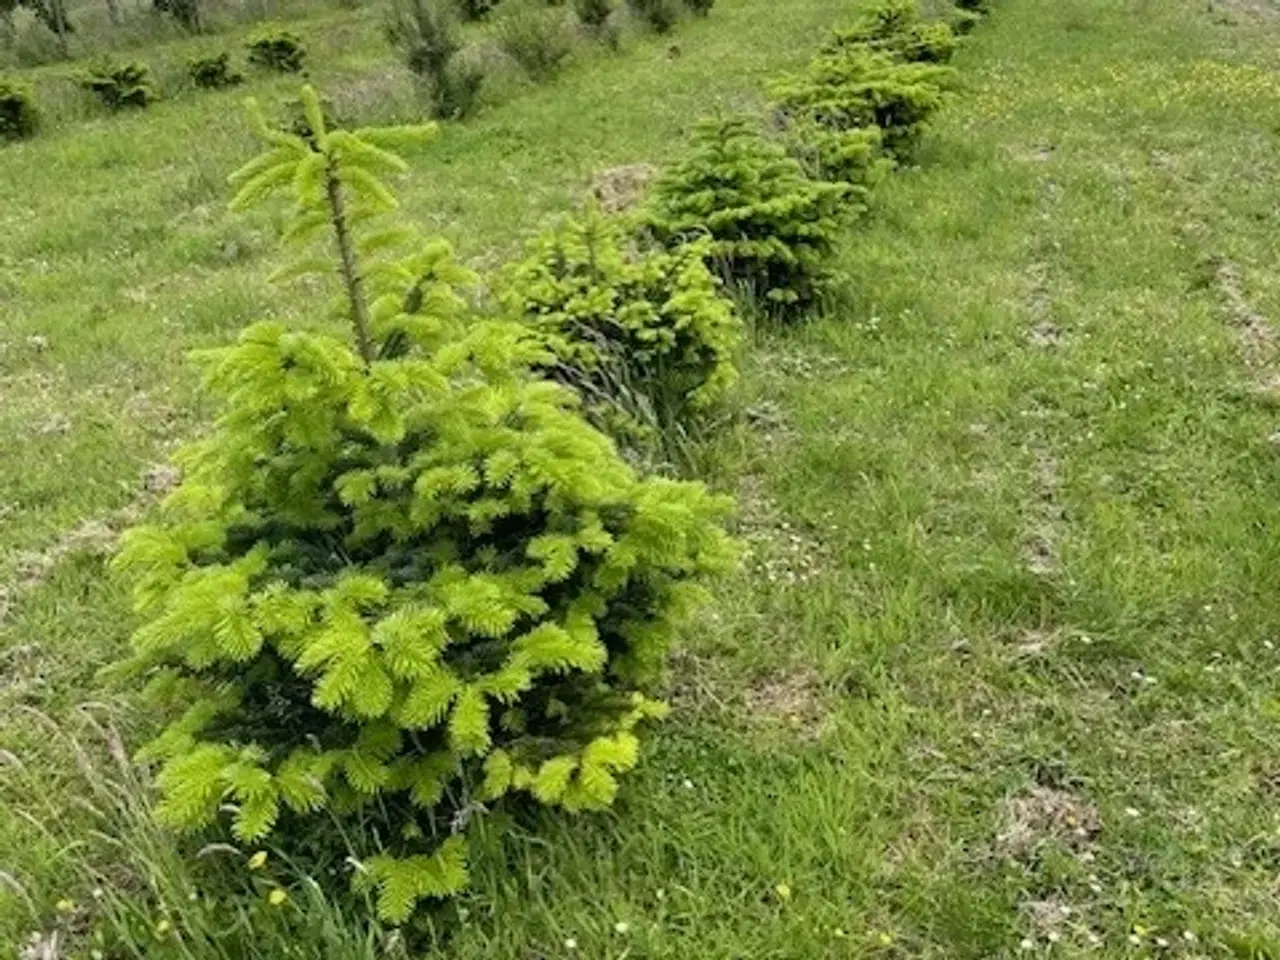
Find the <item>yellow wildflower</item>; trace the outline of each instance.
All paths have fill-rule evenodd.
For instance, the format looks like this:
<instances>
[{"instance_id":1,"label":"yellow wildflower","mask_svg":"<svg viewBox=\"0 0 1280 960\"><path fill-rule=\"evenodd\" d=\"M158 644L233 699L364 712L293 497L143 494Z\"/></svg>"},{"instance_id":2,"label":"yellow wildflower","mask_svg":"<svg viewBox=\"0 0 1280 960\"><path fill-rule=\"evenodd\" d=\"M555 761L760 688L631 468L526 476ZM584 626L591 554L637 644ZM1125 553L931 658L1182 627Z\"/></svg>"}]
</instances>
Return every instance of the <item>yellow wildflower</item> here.
<instances>
[{"instance_id":1,"label":"yellow wildflower","mask_svg":"<svg viewBox=\"0 0 1280 960\"><path fill-rule=\"evenodd\" d=\"M248 868L251 870L260 870L267 864L268 854L266 851L257 851L248 861Z\"/></svg>"},{"instance_id":2,"label":"yellow wildflower","mask_svg":"<svg viewBox=\"0 0 1280 960\"><path fill-rule=\"evenodd\" d=\"M280 907L287 901L288 896L285 890L277 887L270 892L267 899L269 904L274 907Z\"/></svg>"}]
</instances>

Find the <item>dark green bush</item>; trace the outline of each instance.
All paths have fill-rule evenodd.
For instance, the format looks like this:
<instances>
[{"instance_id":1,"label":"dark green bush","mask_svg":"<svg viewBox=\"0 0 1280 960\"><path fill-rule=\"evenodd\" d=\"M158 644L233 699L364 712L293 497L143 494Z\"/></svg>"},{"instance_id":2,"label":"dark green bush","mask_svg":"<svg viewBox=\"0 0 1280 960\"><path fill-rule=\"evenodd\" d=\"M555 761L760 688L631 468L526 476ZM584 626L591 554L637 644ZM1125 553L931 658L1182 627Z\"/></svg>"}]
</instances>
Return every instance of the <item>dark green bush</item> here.
<instances>
[{"instance_id":1,"label":"dark green bush","mask_svg":"<svg viewBox=\"0 0 1280 960\"><path fill-rule=\"evenodd\" d=\"M473 21L483 19L499 4L500 0L456 0L456 6L459 13L464 20Z\"/></svg>"},{"instance_id":2,"label":"dark green bush","mask_svg":"<svg viewBox=\"0 0 1280 960\"><path fill-rule=\"evenodd\" d=\"M189 62L189 75L197 87L208 89L223 89L241 84L244 80L244 76L231 68L230 53L224 52L213 56L199 57Z\"/></svg>"},{"instance_id":3,"label":"dark green bush","mask_svg":"<svg viewBox=\"0 0 1280 960\"><path fill-rule=\"evenodd\" d=\"M628 0L628 6L634 15L645 22L656 32L661 34L669 32L675 25L679 17L677 4L678 0Z\"/></svg>"},{"instance_id":4,"label":"dark green bush","mask_svg":"<svg viewBox=\"0 0 1280 960\"><path fill-rule=\"evenodd\" d=\"M715 3L715 0L684 0L685 7L698 16L708 16Z\"/></svg>"},{"instance_id":5,"label":"dark green bush","mask_svg":"<svg viewBox=\"0 0 1280 960\"><path fill-rule=\"evenodd\" d=\"M739 293L753 298L764 311L786 315L807 306L820 296L829 276L829 265L841 228L859 208L850 185L811 180L781 146L769 141L747 120L734 119L703 124L697 134L692 155L660 177L642 217L656 238L669 246L705 235L711 239L710 254L724 279Z\"/></svg>"},{"instance_id":6,"label":"dark green bush","mask_svg":"<svg viewBox=\"0 0 1280 960\"><path fill-rule=\"evenodd\" d=\"M948 18L949 25L956 35L965 35L971 33L983 19L984 15L973 10L963 9L957 7L952 10Z\"/></svg>"},{"instance_id":7,"label":"dark green bush","mask_svg":"<svg viewBox=\"0 0 1280 960\"><path fill-rule=\"evenodd\" d=\"M591 420L629 446L646 446L679 435L717 403L738 377L733 357L740 340L741 323L704 262L711 256L706 237L671 251L638 249L622 222L606 219L593 209L583 221L569 220L533 243L527 258L507 269L501 288L503 303L512 314L533 328L553 358L543 368L548 375L578 391Z\"/></svg>"},{"instance_id":8,"label":"dark green bush","mask_svg":"<svg viewBox=\"0 0 1280 960\"><path fill-rule=\"evenodd\" d=\"M594 32L600 32L608 22L614 10L614 0L574 0L575 11L581 23L586 27Z\"/></svg>"},{"instance_id":9,"label":"dark green bush","mask_svg":"<svg viewBox=\"0 0 1280 960\"><path fill-rule=\"evenodd\" d=\"M857 22L850 28L837 30L833 39L824 49L824 53L837 53L851 47L863 46L870 50L888 54L902 61L944 63L952 59L956 46L956 37L950 26L941 21L925 22L919 15L916 0L880 0L880 2L862 10Z\"/></svg>"},{"instance_id":10,"label":"dark green bush","mask_svg":"<svg viewBox=\"0 0 1280 960\"><path fill-rule=\"evenodd\" d=\"M859 128L880 127L885 149L895 157L908 158L928 118L942 104L942 87L952 74L948 68L931 64L900 63L888 54L871 52L860 45L838 47L815 58L802 73L781 79L770 86L770 96L777 110L799 128L816 127L839 133Z\"/></svg>"},{"instance_id":11,"label":"dark green bush","mask_svg":"<svg viewBox=\"0 0 1280 960\"><path fill-rule=\"evenodd\" d=\"M284 189L296 205L288 235L339 253L337 271L306 257L297 270L341 277L340 304L351 321L352 339L262 322L244 331L236 345L206 354L207 384L223 402L212 432L182 453L185 481L164 503L157 522L126 533L116 565L131 574L143 624L134 636L134 667L152 677L148 693L175 719L146 752L160 763L158 813L167 824L189 831L227 830L242 843L318 848L360 858L357 884L376 886L382 918L402 923L422 898L453 895L467 884L466 831L484 806L514 792L570 811L608 807L638 755L637 725L663 711L643 693L654 683L674 627L701 593L697 580L729 559L722 519L728 504L695 484L638 477L619 457L613 444L576 414L570 390L530 375L528 364L545 362L545 349L519 324L473 317L454 286L468 279L445 244L381 219L395 203L377 174L406 167L389 149L420 140L430 129L328 131L314 91L303 92L313 139L291 137L255 123L269 150L237 173L239 208Z\"/></svg>"},{"instance_id":12,"label":"dark green bush","mask_svg":"<svg viewBox=\"0 0 1280 960\"><path fill-rule=\"evenodd\" d=\"M539 82L548 80L558 72L571 53L574 39L569 25L562 10L527 2L509 5L500 16L495 26L495 35L500 48L517 63L531 79Z\"/></svg>"},{"instance_id":13,"label":"dark green bush","mask_svg":"<svg viewBox=\"0 0 1280 960\"><path fill-rule=\"evenodd\" d=\"M385 26L387 38L400 53L407 67L426 85L432 106L432 115L441 119L462 119L475 109L484 80L484 74L479 66L461 62L458 56L462 45L455 13L450 0L393 0Z\"/></svg>"},{"instance_id":14,"label":"dark green bush","mask_svg":"<svg viewBox=\"0 0 1280 960\"><path fill-rule=\"evenodd\" d=\"M276 27L266 27L250 37L246 44L249 62L254 65L278 72L296 73L302 70L306 55L306 50L300 37L290 31Z\"/></svg>"},{"instance_id":15,"label":"dark green bush","mask_svg":"<svg viewBox=\"0 0 1280 960\"><path fill-rule=\"evenodd\" d=\"M16 140L28 138L35 134L39 126L39 112L37 107L33 88L27 83L16 79L0 77L0 140Z\"/></svg>"},{"instance_id":16,"label":"dark green bush","mask_svg":"<svg viewBox=\"0 0 1280 960\"><path fill-rule=\"evenodd\" d=\"M149 66L137 61L118 65L107 63L93 68L81 80L81 86L95 94L108 109L117 110L128 108L144 108L157 99Z\"/></svg>"}]
</instances>

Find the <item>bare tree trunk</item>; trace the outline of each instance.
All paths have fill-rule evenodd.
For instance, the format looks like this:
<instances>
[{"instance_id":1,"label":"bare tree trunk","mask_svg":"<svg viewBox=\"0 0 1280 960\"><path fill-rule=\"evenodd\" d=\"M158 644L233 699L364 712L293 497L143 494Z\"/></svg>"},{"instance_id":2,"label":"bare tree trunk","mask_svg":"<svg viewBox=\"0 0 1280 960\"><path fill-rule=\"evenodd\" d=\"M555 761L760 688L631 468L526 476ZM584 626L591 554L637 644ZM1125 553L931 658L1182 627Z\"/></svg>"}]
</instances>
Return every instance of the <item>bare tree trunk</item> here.
<instances>
[{"instance_id":1,"label":"bare tree trunk","mask_svg":"<svg viewBox=\"0 0 1280 960\"><path fill-rule=\"evenodd\" d=\"M69 57L69 47L67 37L69 31L63 0L48 0L53 18L61 56L65 59Z\"/></svg>"},{"instance_id":2,"label":"bare tree trunk","mask_svg":"<svg viewBox=\"0 0 1280 960\"><path fill-rule=\"evenodd\" d=\"M110 21L113 26L120 26L122 21L120 8L119 4L119 0L106 0L106 4L108 11Z\"/></svg>"}]
</instances>

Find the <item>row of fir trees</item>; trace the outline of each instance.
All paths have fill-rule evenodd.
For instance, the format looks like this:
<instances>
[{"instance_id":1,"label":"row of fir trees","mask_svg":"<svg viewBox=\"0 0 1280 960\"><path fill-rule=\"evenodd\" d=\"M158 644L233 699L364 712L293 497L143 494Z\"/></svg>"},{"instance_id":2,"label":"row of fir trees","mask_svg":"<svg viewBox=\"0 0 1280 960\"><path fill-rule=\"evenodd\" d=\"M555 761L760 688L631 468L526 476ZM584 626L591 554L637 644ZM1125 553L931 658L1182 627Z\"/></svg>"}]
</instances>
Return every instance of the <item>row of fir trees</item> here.
<instances>
[{"instance_id":1,"label":"row of fir trees","mask_svg":"<svg viewBox=\"0 0 1280 960\"><path fill-rule=\"evenodd\" d=\"M131 578L139 616L132 666L169 723L143 754L158 765L159 817L179 830L297 852L314 847L329 818L359 818L363 829L344 832L356 882L373 889L382 920L403 923L424 899L448 897L467 885L467 831L489 805L533 801L573 812L606 808L641 755L640 730L667 711L654 696L674 634L733 558L729 499L660 468L671 436L692 436L733 387L745 316L759 323L792 323L822 304L841 231L865 210L873 183L912 155L929 114L940 105L956 38L947 23L921 21L912 0L882 0L822 48L805 70L769 85L772 136L755 117L706 122L686 158L665 172L640 208L612 218L593 210L563 223L492 280L491 309L475 307L473 277L443 241L426 237L399 216L386 176L407 170L398 152L437 135L436 128L333 129L313 89L302 89L306 124L284 133L250 112L265 151L235 174L237 210L286 194L293 203L285 237L300 253L286 274L337 276L331 310L346 334L262 322L248 327L234 345L200 354L208 388L222 403L213 430L178 456L185 478L151 522L127 533L115 565Z\"/></svg>"}]
</instances>

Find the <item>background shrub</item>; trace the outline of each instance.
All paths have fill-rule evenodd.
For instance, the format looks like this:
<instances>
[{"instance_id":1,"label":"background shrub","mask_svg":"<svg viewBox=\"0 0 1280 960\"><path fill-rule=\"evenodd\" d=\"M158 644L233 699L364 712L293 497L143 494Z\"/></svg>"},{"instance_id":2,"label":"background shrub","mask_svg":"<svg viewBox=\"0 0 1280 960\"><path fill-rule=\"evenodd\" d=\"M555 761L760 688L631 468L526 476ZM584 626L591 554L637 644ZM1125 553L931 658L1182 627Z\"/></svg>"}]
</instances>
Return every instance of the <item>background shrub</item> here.
<instances>
[{"instance_id":1,"label":"background shrub","mask_svg":"<svg viewBox=\"0 0 1280 960\"><path fill-rule=\"evenodd\" d=\"M151 676L150 692L166 709L180 713L148 751L161 762L159 817L175 827L199 831L225 825L243 843L346 845L332 818L360 817L377 828L350 832L362 861L358 884L377 888L379 913L392 922L404 921L422 897L450 895L467 883L465 832L479 805L515 792L572 811L607 806L638 757L637 725L663 711L642 692L654 681L675 623L698 597L697 577L722 567L729 549L720 522L728 504L695 484L636 477L609 441L573 411L571 392L528 373L546 352L520 324L473 319L453 286L466 278L446 246L399 228L393 250L375 216L393 204L377 172L404 166L387 148L423 137L424 130L327 131L315 93L303 90L314 140L283 137L256 123L271 149L238 173L240 207L287 188L299 205L289 235L304 241L321 229L337 240L356 344L267 322L248 328L234 346L205 355L208 387L223 400L213 434L183 452L184 482L165 502L158 522L127 532L116 566L132 574L143 625L134 635L135 666Z\"/></svg>"},{"instance_id":2,"label":"background shrub","mask_svg":"<svg viewBox=\"0 0 1280 960\"><path fill-rule=\"evenodd\" d=\"M956 0L955 5L951 11L948 20L954 32L961 35L971 33L989 11L989 4L980 0Z\"/></svg>"},{"instance_id":3,"label":"background shrub","mask_svg":"<svg viewBox=\"0 0 1280 960\"><path fill-rule=\"evenodd\" d=\"M34 89L28 84L17 79L0 77L0 140L17 140L31 137L36 133L39 125L39 113L36 103Z\"/></svg>"},{"instance_id":4,"label":"background shrub","mask_svg":"<svg viewBox=\"0 0 1280 960\"><path fill-rule=\"evenodd\" d=\"M705 235L711 239L710 252L724 279L767 311L788 313L811 304L819 295L828 276L828 265L841 227L856 209L849 185L810 180L781 146L766 139L748 120L732 119L703 124L696 135L693 153L658 179L643 219L659 240L669 245Z\"/></svg>"},{"instance_id":5,"label":"background shrub","mask_svg":"<svg viewBox=\"0 0 1280 960\"><path fill-rule=\"evenodd\" d=\"M840 46L813 59L804 72L772 83L769 93L777 109L801 128L815 127L837 132L877 126L881 130L885 149L900 159L909 156L928 118L942 103L942 84L951 76L948 68L930 64L900 63L887 54L873 52L860 45Z\"/></svg>"},{"instance_id":6,"label":"background shrub","mask_svg":"<svg viewBox=\"0 0 1280 960\"><path fill-rule=\"evenodd\" d=\"M223 52L213 56L194 58L189 64L189 74L197 87L208 89L220 89L238 85L244 81L244 76L231 68L229 53Z\"/></svg>"},{"instance_id":7,"label":"background shrub","mask_svg":"<svg viewBox=\"0 0 1280 960\"><path fill-rule=\"evenodd\" d=\"M149 65L136 61L118 65L106 63L94 68L82 78L81 84L96 95L108 109L117 110L128 108L145 108L157 98Z\"/></svg>"},{"instance_id":8,"label":"background shrub","mask_svg":"<svg viewBox=\"0 0 1280 960\"><path fill-rule=\"evenodd\" d=\"M658 33L668 33L675 25L679 17L677 5L678 0L628 0L628 5L633 14L647 24Z\"/></svg>"},{"instance_id":9,"label":"background shrub","mask_svg":"<svg viewBox=\"0 0 1280 960\"><path fill-rule=\"evenodd\" d=\"M483 19L499 4L500 0L456 0L456 5L461 17L465 20L471 21Z\"/></svg>"},{"instance_id":10,"label":"background shrub","mask_svg":"<svg viewBox=\"0 0 1280 960\"><path fill-rule=\"evenodd\" d=\"M684 0L685 7L698 16L708 16L715 3L715 0Z\"/></svg>"},{"instance_id":11,"label":"background shrub","mask_svg":"<svg viewBox=\"0 0 1280 960\"><path fill-rule=\"evenodd\" d=\"M608 22L614 10L614 0L574 0L574 6L576 14L583 25L594 32L600 32Z\"/></svg>"},{"instance_id":12,"label":"background shrub","mask_svg":"<svg viewBox=\"0 0 1280 960\"><path fill-rule=\"evenodd\" d=\"M562 9L529 2L509 4L495 24L495 35L500 48L517 63L532 80L547 81L558 72L573 50L573 35Z\"/></svg>"},{"instance_id":13,"label":"background shrub","mask_svg":"<svg viewBox=\"0 0 1280 960\"><path fill-rule=\"evenodd\" d=\"M193 32L199 32L203 29L200 0L153 0L153 6L156 11L172 16L182 27Z\"/></svg>"},{"instance_id":14,"label":"background shrub","mask_svg":"<svg viewBox=\"0 0 1280 960\"><path fill-rule=\"evenodd\" d=\"M276 27L269 27L261 30L249 38L246 44L249 63L274 71L295 73L301 71L305 62L306 51L300 37L290 31Z\"/></svg>"},{"instance_id":15,"label":"background shrub","mask_svg":"<svg viewBox=\"0 0 1280 960\"><path fill-rule=\"evenodd\" d=\"M443 119L462 119L475 109L484 80L484 73L478 65L461 62L458 55L462 47L455 11L448 0L393 0L384 29L389 41L398 49L405 64L427 86L433 116Z\"/></svg>"},{"instance_id":16,"label":"background shrub","mask_svg":"<svg viewBox=\"0 0 1280 960\"><path fill-rule=\"evenodd\" d=\"M34 39L29 34L26 45L29 53L34 55L33 63L45 62L49 59L55 57L66 59L69 55L67 39L78 32L76 26L69 18L65 0L7 0L7 3L0 3L0 8L6 8L10 13L20 7L29 11L37 22L44 28L40 39L31 44ZM43 56L39 47L45 39L52 42L52 49L44 48L50 57Z\"/></svg>"},{"instance_id":17,"label":"background shrub","mask_svg":"<svg viewBox=\"0 0 1280 960\"><path fill-rule=\"evenodd\" d=\"M720 400L738 377L733 361L740 339L740 322L704 263L710 254L705 239L669 252L660 249L640 250L619 221L606 219L593 209L583 221L569 220L533 243L527 258L508 269L502 287L502 298L510 313L533 328L553 359L541 367L551 376L577 390L592 420L628 445L661 440L683 431Z\"/></svg>"}]
</instances>

